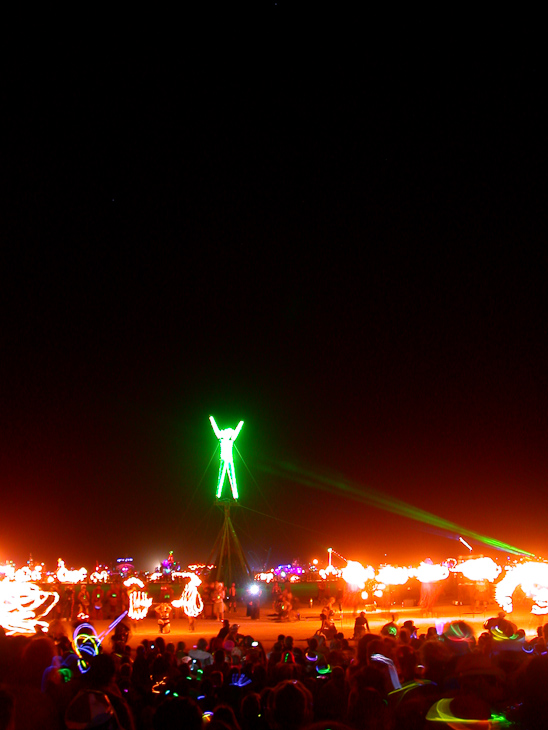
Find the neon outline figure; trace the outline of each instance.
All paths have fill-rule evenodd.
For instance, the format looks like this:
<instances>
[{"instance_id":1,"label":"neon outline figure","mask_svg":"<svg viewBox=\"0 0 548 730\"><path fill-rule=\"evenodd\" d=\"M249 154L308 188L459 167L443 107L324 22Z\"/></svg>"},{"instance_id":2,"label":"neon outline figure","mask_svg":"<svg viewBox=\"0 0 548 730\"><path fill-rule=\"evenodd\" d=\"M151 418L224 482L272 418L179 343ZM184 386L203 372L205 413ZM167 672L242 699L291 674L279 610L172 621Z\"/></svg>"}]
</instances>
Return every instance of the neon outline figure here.
<instances>
[{"instance_id":1,"label":"neon outline figure","mask_svg":"<svg viewBox=\"0 0 548 730\"><path fill-rule=\"evenodd\" d=\"M220 465L216 498L219 499L221 495L225 476L228 474L234 501L238 499L238 493L232 452L234 443L243 425L243 421L240 421L236 429L228 428L221 430L218 427L213 416L210 416L210 421L215 434L219 440L221 449L220 456Z\"/></svg>"}]
</instances>

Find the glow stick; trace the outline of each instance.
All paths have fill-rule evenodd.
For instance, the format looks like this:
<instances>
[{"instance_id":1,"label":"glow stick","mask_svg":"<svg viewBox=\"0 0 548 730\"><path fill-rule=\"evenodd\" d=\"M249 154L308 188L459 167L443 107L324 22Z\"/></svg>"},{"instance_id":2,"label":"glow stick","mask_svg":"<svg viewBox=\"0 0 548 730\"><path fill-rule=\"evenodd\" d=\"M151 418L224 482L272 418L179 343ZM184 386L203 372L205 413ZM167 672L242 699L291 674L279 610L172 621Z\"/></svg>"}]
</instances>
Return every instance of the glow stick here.
<instances>
[{"instance_id":1,"label":"glow stick","mask_svg":"<svg viewBox=\"0 0 548 730\"><path fill-rule=\"evenodd\" d=\"M397 672L393 661L385 656L381 654L372 654L371 659L379 662L385 664L388 668L394 690L401 689L401 684L399 680Z\"/></svg>"},{"instance_id":2,"label":"glow stick","mask_svg":"<svg viewBox=\"0 0 548 730\"><path fill-rule=\"evenodd\" d=\"M469 543L460 536L458 537L459 541L464 545L472 552L473 550Z\"/></svg>"},{"instance_id":3,"label":"glow stick","mask_svg":"<svg viewBox=\"0 0 548 730\"><path fill-rule=\"evenodd\" d=\"M102 632L99 636L101 643L105 636L107 636L123 619L128 613L127 609L117 618L111 623L109 627Z\"/></svg>"},{"instance_id":4,"label":"glow stick","mask_svg":"<svg viewBox=\"0 0 548 730\"><path fill-rule=\"evenodd\" d=\"M86 673L89 669L89 661L82 655L86 654L91 658L98 655L100 646L102 641L109 632L118 625L118 624L129 612L125 611L116 619L112 622L108 628L99 635L97 635L95 627L91 624L86 622L80 624L74 629L72 642L75 653L78 657L78 665L81 672ZM89 633L83 630L89 629Z\"/></svg>"}]
</instances>

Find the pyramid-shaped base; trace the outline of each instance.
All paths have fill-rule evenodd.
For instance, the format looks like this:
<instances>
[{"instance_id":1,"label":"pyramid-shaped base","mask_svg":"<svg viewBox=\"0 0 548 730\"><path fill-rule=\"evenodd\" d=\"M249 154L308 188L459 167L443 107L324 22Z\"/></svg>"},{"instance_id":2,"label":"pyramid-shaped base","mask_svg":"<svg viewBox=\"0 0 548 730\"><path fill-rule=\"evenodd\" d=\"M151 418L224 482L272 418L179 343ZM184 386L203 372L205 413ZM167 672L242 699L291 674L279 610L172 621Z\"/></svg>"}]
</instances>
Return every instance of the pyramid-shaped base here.
<instances>
[{"instance_id":1,"label":"pyramid-shaped base","mask_svg":"<svg viewBox=\"0 0 548 730\"><path fill-rule=\"evenodd\" d=\"M216 539L207 564L214 564L215 566L210 575L210 579L223 582L225 586L229 586L234 582L238 585L253 579L253 574L245 556L230 516L231 502L218 500L218 506L222 508L224 513L223 525Z\"/></svg>"}]
</instances>

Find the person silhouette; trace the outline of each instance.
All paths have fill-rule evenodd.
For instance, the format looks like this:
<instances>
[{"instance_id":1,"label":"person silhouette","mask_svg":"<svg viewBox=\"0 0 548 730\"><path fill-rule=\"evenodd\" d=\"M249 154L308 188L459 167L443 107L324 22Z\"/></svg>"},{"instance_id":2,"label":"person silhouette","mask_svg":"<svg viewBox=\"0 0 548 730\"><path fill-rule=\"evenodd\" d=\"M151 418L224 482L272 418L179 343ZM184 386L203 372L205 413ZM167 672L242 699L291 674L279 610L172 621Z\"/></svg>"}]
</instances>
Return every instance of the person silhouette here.
<instances>
[{"instance_id":1,"label":"person silhouette","mask_svg":"<svg viewBox=\"0 0 548 730\"><path fill-rule=\"evenodd\" d=\"M210 416L210 421L215 434L219 440L221 449L218 482L216 497L220 500L221 496L225 477L228 474L229 481L231 486L232 496L234 500L238 500L238 494L236 478L233 459L233 445L243 425L243 421L240 421L236 429L229 428L223 429L219 429L213 416Z\"/></svg>"}]
</instances>

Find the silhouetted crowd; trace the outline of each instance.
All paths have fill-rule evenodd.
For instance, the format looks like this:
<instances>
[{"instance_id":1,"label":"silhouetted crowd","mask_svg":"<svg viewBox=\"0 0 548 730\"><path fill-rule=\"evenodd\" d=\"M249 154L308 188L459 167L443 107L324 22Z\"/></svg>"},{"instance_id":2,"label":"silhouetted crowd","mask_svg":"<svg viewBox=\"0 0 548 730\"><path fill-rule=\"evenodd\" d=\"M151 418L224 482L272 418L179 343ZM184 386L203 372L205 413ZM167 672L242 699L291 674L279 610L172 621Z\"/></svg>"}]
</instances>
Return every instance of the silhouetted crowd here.
<instances>
[{"instance_id":1,"label":"silhouetted crowd","mask_svg":"<svg viewBox=\"0 0 548 730\"><path fill-rule=\"evenodd\" d=\"M193 647L166 642L164 636L142 641L135 650L127 644L129 630L120 624L113 636L99 647L96 655L77 653L62 628L65 622L53 622L47 635L7 636L0 629L0 730L54 730L94 728L133 730L202 730L297 730L313 728L319 730L419 730L449 727L483 728L512 727L534 730L548 728L548 627L539 627L535 640L527 640L524 633L501 613L485 622L483 633L477 637L465 621L450 622L438 636L435 626L420 636L411 620L400 626L393 619L377 633L363 632L365 622L360 621L360 638L346 639L341 632L328 639L320 631L298 647L290 636L280 635L267 652L260 642L225 620L217 636L208 641L201 637Z\"/></svg>"}]
</instances>

